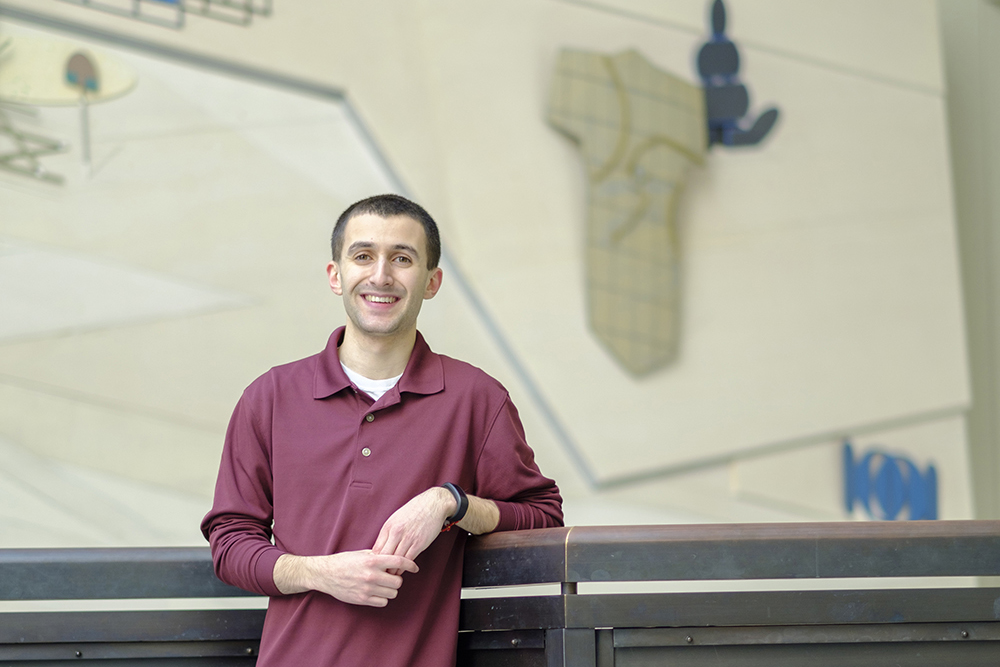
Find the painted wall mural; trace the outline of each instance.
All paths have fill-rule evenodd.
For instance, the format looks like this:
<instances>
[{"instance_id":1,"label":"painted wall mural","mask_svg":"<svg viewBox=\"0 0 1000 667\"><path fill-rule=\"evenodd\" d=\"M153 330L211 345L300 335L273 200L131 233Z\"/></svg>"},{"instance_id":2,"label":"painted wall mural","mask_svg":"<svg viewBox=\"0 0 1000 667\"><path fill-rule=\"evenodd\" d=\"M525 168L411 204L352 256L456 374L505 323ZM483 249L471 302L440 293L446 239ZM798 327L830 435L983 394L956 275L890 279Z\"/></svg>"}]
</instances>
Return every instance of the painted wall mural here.
<instances>
[{"instance_id":1,"label":"painted wall mural","mask_svg":"<svg viewBox=\"0 0 1000 667\"><path fill-rule=\"evenodd\" d=\"M778 110L772 107L764 112L748 127L749 94L746 86L742 84L738 76L740 64L738 49L725 33L726 19L725 8L722 0L714 0L711 14L712 34L710 40L701 47L697 60L698 71L704 86L710 144L722 144L728 146L753 145L760 143L771 131L778 118Z\"/></svg>"},{"instance_id":2,"label":"painted wall mural","mask_svg":"<svg viewBox=\"0 0 1000 667\"><path fill-rule=\"evenodd\" d=\"M567 49L560 54L549 109L549 122L577 142L585 160L589 191L586 243L587 295L590 324L597 337L628 371L639 376L669 363L678 353L679 261L674 213L690 164L702 164L707 146L704 97L700 89L654 66L635 50L611 56Z\"/></svg>"},{"instance_id":3,"label":"painted wall mural","mask_svg":"<svg viewBox=\"0 0 1000 667\"><path fill-rule=\"evenodd\" d=\"M588 211L585 254L588 310L591 329L618 362L634 376L644 376L667 365L677 357L680 343L680 255L676 227L676 209L691 165L702 165L709 145L736 146L758 144L773 128L779 112L772 108L758 117L751 127L745 127L750 95L738 77L739 59L735 44L725 36L725 9L721 0L712 5L712 35L698 53L698 67L704 90L658 68L634 49L613 55L566 49L559 54L551 88L548 112L548 122L578 145L584 161L588 186Z\"/></svg>"},{"instance_id":4,"label":"painted wall mural","mask_svg":"<svg viewBox=\"0 0 1000 667\"><path fill-rule=\"evenodd\" d=\"M254 17L269 17L273 11L272 0L63 0L63 1L159 26L177 29L185 28L187 15L194 15L243 26L250 26Z\"/></svg>"},{"instance_id":5,"label":"painted wall mural","mask_svg":"<svg viewBox=\"0 0 1000 667\"><path fill-rule=\"evenodd\" d=\"M935 466L930 462L922 472L908 456L890 453L879 447L855 454L851 443L848 439L843 445L845 500L846 511L850 515L859 507L868 518L888 520L908 519L913 520L932 520L938 518L938 478Z\"/></svg>"},{"instance_id":6,"label":"painted wall mural","mask_svg":"<svg viewBox=\"0 0 1000 667\"><path fill-rule=\"evenodd\" d=\"M42 163L40 158L63 151L66 147L62 141L19 129L10 118L9 105L5 103L5 85L10 67L5 68L12 52L13 39L8 38L0 42L0 169L55 184L60 184L64 181L61 176L49 172Z\"/></svg>"},{"instance_id":7,"label":"painted wall mural","mask_svg":"<svg viewBox=\"0 0 1000 667\"><path fill-rule=\"evenodd\" d=\"M80 136L79 147L82 163L88 174L91 166L89 106L118 99L132 91L137 84L137 76L131 68L101 52L81 50L77 44L66 40L18 36L0 39L0 170L58 185L65 183L64 175L51 171L41 158L66 151L71 147L63 140L20 129L12 114L37 115L37 109L45 107L80 107Z\"/></svg>"}]
</instances>

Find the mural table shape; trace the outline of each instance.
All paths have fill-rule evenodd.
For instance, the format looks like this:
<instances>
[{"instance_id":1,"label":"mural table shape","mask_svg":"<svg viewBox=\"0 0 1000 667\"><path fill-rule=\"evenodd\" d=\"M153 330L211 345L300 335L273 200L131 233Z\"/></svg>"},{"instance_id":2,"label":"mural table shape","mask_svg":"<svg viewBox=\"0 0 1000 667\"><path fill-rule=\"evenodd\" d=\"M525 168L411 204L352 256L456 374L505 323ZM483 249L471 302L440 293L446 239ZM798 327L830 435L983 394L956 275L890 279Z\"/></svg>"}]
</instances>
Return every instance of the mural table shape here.
<instances>
[{"instance_id":1,"label":"mural table shape","mask_svg":"<svg viewBox=\"0 0 1000 667\"><path fill-rule=\"evenodd\" d=\"M81 106L82 161L89 165L89 118L87 109L89 105L119 98L133 89L136 84L136 75L126 65L98 52L83 52L74 44L63 41L14 36L0 57L0 102L25 107L50 106ZM0 134L27 137L15 142L14 153L0 153L0 164L10 170L61 183L61 177L46 172L37 158L61 150L61 143L47 138L17 132L0 110Z\"/></svg>"},{"instance_id":2,"label":"mural table shape","mask_svg":"<svg viewBox=\"0 0 1000 667\"><path fill-rule=\"evenodd\" d=\"M664 366L676 357L679 343L679 252L674 214L691 163L702 163L708 145L704 91L652 65L636 50L611 55L565 49L559 54L548 110L548 121L578 144L583 156L589 188L586 242L587 296L590 324L597 337L628 371L641 376Z\"/></svg>"},{"instance_id":3,"label":"mural table shape","mask_svg":"<svg viewBox=\"0 0 1000 667\"><path fill-rule=\"evenodd\" d=\"M58 184L62 183L62 177L48 172L38 158L60 152L66 148L62 142L44 136L19 130L12 122L7 111L10 105L5 105L2 95L2 83L4 79L4 64L10 57L13 40L8 39L0 43L0 169Z\"/></svg>"}]
</instances>

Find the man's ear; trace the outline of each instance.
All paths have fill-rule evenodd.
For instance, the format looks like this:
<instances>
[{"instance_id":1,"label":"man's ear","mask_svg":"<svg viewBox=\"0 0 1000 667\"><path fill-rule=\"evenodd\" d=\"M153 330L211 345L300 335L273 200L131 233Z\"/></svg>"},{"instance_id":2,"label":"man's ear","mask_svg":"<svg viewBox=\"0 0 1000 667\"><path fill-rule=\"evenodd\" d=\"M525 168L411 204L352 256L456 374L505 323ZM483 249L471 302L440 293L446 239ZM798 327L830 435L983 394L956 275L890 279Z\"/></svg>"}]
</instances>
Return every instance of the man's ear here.
<instances>
[{"instance_id":1,"label":"man's ear","mask_svg":"<svg viewBox=\"0 0 1000 667\"><path fill-rule=\"evenodd\" d=\"M332 261L327 264L327 271L329 280L329 284L332 291L339 296L343 295L342 285L340 278L339 266L336 262Z\"/></svg>"},{"instance_id":2,"label":"man's ear","mask_svg":"<svg viewBox=\"0 0 1000 667\"><path fill-rule=\"evenodd\" d=\"M431 273L428 283L423 296L424 300L433 298L441 287L443 274L440 267L436 267Z\"/></svg>"}]
</instances>

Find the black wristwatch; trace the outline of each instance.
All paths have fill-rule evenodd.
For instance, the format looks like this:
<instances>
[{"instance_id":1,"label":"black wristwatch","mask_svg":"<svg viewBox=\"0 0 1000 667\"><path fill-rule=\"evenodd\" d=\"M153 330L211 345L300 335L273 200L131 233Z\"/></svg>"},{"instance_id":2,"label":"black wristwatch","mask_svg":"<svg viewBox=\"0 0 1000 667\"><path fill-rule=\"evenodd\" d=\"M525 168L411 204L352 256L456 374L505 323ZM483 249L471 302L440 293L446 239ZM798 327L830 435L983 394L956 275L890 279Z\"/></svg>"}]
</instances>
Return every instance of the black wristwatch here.
<instances>
[{"instance_id":1,"label":"black wristwatch","mask_svg":"<svg viewBox=\"0 0 1000 667\"><path fill-rule=\"evenodd\" d=\"M456 511L449 517L445 521L442 531L447 531L455 524L462 520L468 511L469 503L468 497L462 488L452 483L448 482L440 485L449 491L455 498L457 505Z\"/></svg>"}]
</instances>

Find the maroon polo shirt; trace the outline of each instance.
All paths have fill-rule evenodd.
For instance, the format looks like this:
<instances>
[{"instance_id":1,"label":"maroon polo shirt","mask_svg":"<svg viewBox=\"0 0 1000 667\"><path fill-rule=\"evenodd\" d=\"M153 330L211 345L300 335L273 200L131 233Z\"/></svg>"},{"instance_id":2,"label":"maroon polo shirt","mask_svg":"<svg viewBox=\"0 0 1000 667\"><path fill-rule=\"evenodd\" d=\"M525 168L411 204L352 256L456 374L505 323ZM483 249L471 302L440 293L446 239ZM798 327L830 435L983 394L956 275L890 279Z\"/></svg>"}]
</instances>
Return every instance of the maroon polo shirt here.
<instances>
[{"instance_id":1,"label":"maroon polo shirt","mask_svg":"<svg viewBox=\"0 0 1000 667\"><path fill-rule=\"evenodd\" d=\"M457 528L442 534L416 560L420 573L405 573L398 597L382 608L349 605L317 591L283 596L273 584L273 566L282 553L309 556L372 548L382 524L395 510L426 489L451 481L471 494L496 501L501 514L497 531L562 526L561 498L554 482L541 474L528 447L516 409L501 384L474 366L432 352L420 334L399 383L376 402L352 385L339 363L338 347L344 333L342 327L333 333L324 352L271 370L248 386L236 407L227 432L213 506L201 526L211 545L216 572L223 581L270 597L258 666L441 667L455 663L463 554L467 534Z\"/></svg>"}]
</instances>

